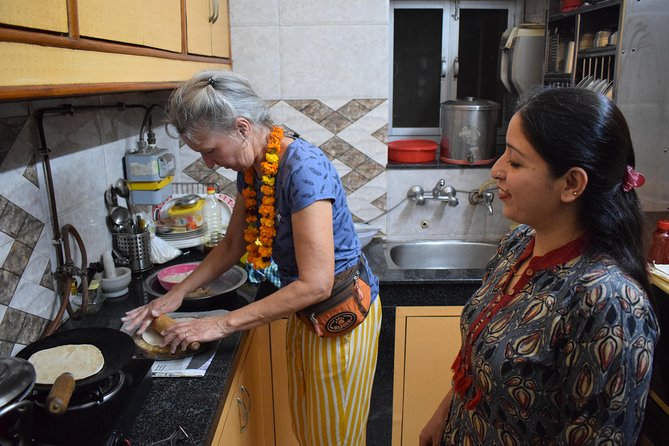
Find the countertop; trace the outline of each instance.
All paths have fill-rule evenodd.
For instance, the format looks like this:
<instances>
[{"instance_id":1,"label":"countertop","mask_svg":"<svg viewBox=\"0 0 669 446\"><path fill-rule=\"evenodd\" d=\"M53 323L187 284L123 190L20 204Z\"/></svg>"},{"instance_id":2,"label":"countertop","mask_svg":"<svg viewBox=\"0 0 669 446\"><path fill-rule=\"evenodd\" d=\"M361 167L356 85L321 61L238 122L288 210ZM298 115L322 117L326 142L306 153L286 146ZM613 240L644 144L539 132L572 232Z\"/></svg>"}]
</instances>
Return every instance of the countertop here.
<instances>
[{"instance_id":1,"label":"countertop","mask_svg":"<svg viewBox=\"0 0 669 446\"><path fill-rule=\"evenodd\" d=\"M204 377L198 378L153 378L151 391L143 403L132 427L129 438L133 445L142 446L167 438L181 426L189 436L184 445L206 445L211 431L215 426L219 409L219 403L223 403L230 387L233 367L238 345L245 333L236 333L224 339L219 343L215 356ZM127 294L118 298L109 298L104 301L101 310L78 321L69 320L60 329L68 329L82 327L107 327L117 329L122 325L120 319L126 311L146 303L150 298L143 288L144 280L155 271L173 263L201 260L202 254L195 250L190 254L179 258L167 264L158 266L140 275L134 275ZM250 294L254 294L255 286L245 283L241 294L246 298L232 302L234 307L247 302Z\"/></svg>"},{"instance_id":2,"label":"countertop","mask_svg":"<svg viewBox=\"0 0 669 446\"><path fill-rule=\"evenodd\" d=\"M186 445L205 445L211 434L219 414L219 405L223 404L229 391L236 352L244 333L238 333L221 340L214 358L204 378L153 378L152 390L144 402L130 432L131 444L141 446L167 438L181 426L189 436ZM480 283L482 270L463 270L452 272L441 270L394 270L388 268L384 259L382 239L376 238L364 250L372 269L380 278L385 331L391 331L394 318L391 314L396 306L415 305L462 305ZM202 253L195 250L191 254L180 257L165 265L161 265L140 275L134 275L127 296L106 299L99 313L87 316L79 321L68 321L62 329L97 326L119 329L121 325L120 317L128 310L148 302L152 298L143 289L144 280L155 271L171 264L202 259ZM255 286L247 283L239 290L244 299L234 302L237 307L252 300L255 292ZM377 386L382 384L378 378Z\"/></svg>"}]
</instances>

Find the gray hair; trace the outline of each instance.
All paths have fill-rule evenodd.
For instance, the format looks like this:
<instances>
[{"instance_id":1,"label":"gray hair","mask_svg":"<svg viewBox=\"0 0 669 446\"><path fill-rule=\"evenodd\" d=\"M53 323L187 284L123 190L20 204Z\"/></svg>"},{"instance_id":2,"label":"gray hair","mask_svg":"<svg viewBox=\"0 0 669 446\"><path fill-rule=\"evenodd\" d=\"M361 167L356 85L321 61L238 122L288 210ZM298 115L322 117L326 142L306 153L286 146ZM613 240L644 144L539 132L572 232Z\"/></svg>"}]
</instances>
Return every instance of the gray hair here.
<instances>
[{"instance_id":1,"label":"gray hair","mask_svg":"<svg viewBox=\"0 0 669 446\"><path fill-rule=\"evenodd\" d=\"M229 71L216 71L211 70L200 72L177 88L170 97L168 105L168 122L174 126L179 134L186 137L192 141L197 142L197 135L213 133L230 133L234 131L236 118L243 117L256 124L271 127L272 123L269 111L264 100L257 95L247 79L240 75Z\"/></svg>"}]
</instances>

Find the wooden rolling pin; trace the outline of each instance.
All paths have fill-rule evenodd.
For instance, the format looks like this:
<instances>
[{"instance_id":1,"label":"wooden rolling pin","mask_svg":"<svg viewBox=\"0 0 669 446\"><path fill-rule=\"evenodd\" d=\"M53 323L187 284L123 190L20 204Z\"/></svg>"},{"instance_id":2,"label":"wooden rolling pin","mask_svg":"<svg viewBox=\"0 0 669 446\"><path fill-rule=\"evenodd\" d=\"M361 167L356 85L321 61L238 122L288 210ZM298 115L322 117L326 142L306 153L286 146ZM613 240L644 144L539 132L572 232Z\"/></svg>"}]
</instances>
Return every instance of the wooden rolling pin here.
<instances>
[{"instance_id":1,"label":"wooden rolling pin","mask_svg":"<svg viewBox=\"0 0 669 446\"><path fill-rule=\"evenodd\" d=\"M49 394L46 399L47 408L50 413L54 415L61 415L67 411L71 397L75 387L75 381L72 374L66 372L57 377L52 386Z\"/></svg>"},{"instance_id":2,"label":"wooden rolling pin","mask_svg":"<svg viewBox=\"0 0 669 446\"><path fill-rule=\"evenodd\" d=\"M150 325L153 330L160 334L164 330L174 325L177 322L172 318L165 314L163 314L154 319ZM195 341L188 344L188 348L194 350L198 350L201 345L199 342Z\"/></svg>"}]
</instances>

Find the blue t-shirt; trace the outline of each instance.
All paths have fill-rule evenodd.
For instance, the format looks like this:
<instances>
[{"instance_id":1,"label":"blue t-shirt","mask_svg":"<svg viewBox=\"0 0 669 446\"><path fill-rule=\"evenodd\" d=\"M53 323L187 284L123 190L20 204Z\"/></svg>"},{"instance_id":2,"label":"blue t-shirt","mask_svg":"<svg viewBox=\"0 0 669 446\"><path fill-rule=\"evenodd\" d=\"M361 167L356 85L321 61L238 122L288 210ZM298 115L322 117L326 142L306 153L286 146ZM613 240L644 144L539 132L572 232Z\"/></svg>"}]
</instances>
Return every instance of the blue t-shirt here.
<instances>
[{"instance_id":1,"label":"blue t-shirt","mask_svg":"<svg viewBox=\"0 0 669 446\"><path fill-rule=\"evenodd\" d=\"M319 148L299 137L287 147L281 159L276 180L276 224L277 234L273 243L273 260L278 266L282 285L286 285L298 278L298 271L296 262L291 218L293 214L320 200L328 200L332 203L333 219L333 235L335 251L335 275L356 264L361 254L361 247L347 203L346 194L335 167ZM367 266L373 300L378 294L379 290L378 279ZM237 176L237 187L240 192L245 186L242 171ZM256 190L259 202L261 200L260 181L256 181Z\"/></svg>"}]
</instances>

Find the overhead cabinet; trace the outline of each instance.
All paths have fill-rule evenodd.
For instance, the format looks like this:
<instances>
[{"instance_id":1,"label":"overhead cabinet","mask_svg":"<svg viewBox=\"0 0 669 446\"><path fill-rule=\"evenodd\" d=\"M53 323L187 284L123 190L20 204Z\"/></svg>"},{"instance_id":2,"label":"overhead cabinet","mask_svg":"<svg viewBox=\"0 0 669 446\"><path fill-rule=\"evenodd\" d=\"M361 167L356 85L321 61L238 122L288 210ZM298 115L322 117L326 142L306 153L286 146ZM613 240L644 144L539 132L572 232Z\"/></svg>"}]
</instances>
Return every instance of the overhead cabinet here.
<instances>
[{"instance_id":1,"label":"overhead cabinet","mask_svg":"<svg viewBox=\"0 0 669 446\"><path fill-rule=\"evenodd\" d=\"M181 52L181 0L144 0L140 2L133 0L87 0L78 2L79 36L157 48L175 52Z\"/></svg>"},{"instance_id":2,"label":"overhead cabinet","mask_svg":"<svg viewBox=\"0 0 669 446\"><path fill-rule=\"evenodd\" d=\"M11 100L173 88L199 71L207 69L231 69L229 35L228 3L224 0L33 0L26 2L0 0L0 55L3 61L3 68L0 72L0 100Z\"/></svg>"},{"instance_id":3,"label":"overhead cabinet","mask_svg":"<svg viewBox=\"0 0 669 446\"><path fill-rule=\"evenodd\" d=\"M68 33L68 25L67 4L67 0L35 0L27 1L5 0L0 0L0 24L64 33Z\"/></svg>"},{"instance_id":4,"label":"overhead cabinet","mask_svg":"<svg viewBox=\"0 0 669 446\"><path fill-rule=\"evenodd\" d=\"M228 4L227 0L187 0L186 5L187 31L188 53L207 56L224 57L230 57L229 21L227 12L228 8Z\"/></svg>"}]
</instances>

